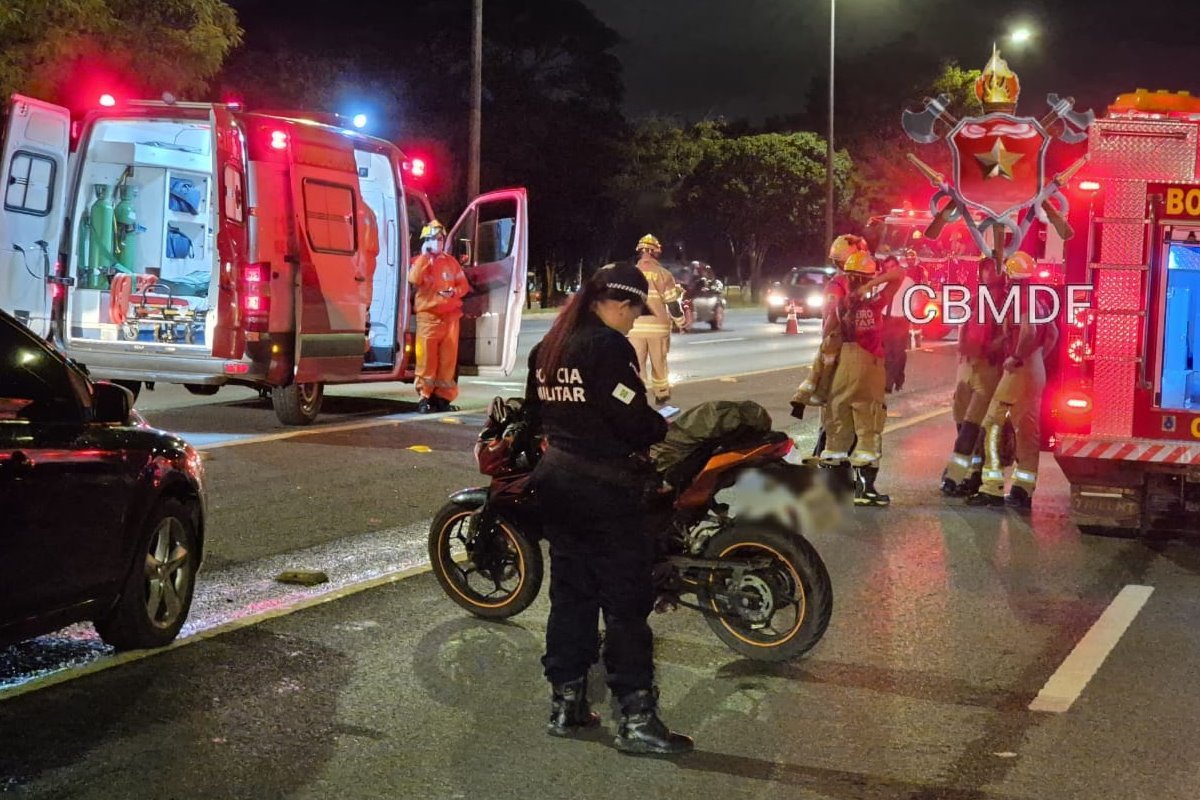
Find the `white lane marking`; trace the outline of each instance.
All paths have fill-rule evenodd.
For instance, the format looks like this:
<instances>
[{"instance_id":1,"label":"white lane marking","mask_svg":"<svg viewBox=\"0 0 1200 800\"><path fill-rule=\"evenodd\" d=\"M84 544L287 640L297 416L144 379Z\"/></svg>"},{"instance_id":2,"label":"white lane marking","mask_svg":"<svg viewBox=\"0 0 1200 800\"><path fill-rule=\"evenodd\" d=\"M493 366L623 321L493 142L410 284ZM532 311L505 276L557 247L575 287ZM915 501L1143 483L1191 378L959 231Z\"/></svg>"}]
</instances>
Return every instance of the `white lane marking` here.
<instances>
[{"instance_id":1,"label":"white lane marking","mask_svg":"<svg viewBox=\"0 0 1200 800\"><path fill-rule=\"evenodd\" d=\"M945 414L951 410L950 406L923 413L911 418L885 426L883 433L888 434L909 427Z\"/></svg>"},{"instance_id":2,"label":"white lane marking","mask_svg":"<svg viewBox=\"0 0 1200 800\"><path fill-rule=\"evenodd\" d=\"M392 415L371 420L315 427L296 431L288 431L194 445L197 450L209 450L234 446L261 443L314 435L363 429L388 425L397 425L438 419L444 417L479 413L483 408L436 415L420 415L415 412L401 416ZM175 433L186 441L193 434Z\"/></svg>"},{"instance_id":3,"label":"white lane marking","mask_svg":"<svg viewBox=\"0 0 1200 800\"><path fill-rule=\"evenodd\" d=\"M1154 589L1148 586L1126 585L1049 680L1029 706L1029 710L1059 713L1069 710L1146 603Z\"/></svg>"},{"instance_id":4,"label":"white lane marking","mask_svg":"<svg viewBox=\"0 0 1200 800\"><path fill-rule=\"evenodd\" d=\"M685 340L688 345L704 345L720 343L746 341L748 337L738 337L736 338L712 339L706 339L702 340L696 339Z\"/></svg>"},{"instance_id":5,"label":"white lane marking","mask_svg":"<svg viewBox=\"0 0 1200 800\"><path fill-rule=\"evenodd\" d=\"M479 385L492 386L508 388L525 388L525 382L509 381L498 381L472 380L468 383L463 384L469 386Z\"/></svg>"}]
</instances>

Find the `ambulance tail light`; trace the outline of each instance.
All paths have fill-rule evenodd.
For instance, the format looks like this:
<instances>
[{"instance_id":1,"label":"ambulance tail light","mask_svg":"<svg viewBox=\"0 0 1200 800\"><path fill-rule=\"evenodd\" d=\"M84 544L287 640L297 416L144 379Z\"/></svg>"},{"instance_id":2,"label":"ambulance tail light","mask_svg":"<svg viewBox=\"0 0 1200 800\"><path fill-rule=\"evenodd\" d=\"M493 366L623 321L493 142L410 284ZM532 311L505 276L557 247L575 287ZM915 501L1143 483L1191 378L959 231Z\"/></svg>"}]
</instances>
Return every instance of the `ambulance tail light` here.
<instances>
[{"instance_id":1,"label":"ambulance tail light","mask_svg":"<svg viewBox=\"0 0 1200 800\"><path fill-rule=\"evenodd\" d=\"M270 265L266 263L253 263L245 266L242 273L239 292L244 330L248 332L267 332L270 315Z\"/></svg>"}]
</instances>

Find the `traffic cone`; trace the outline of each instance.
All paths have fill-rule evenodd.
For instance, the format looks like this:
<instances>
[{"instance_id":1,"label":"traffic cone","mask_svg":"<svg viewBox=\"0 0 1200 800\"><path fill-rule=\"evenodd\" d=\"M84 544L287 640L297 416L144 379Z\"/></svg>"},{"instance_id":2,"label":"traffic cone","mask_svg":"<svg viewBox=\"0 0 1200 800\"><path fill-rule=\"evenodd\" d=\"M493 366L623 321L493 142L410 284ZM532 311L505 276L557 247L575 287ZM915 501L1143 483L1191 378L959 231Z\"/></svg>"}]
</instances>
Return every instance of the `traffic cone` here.
<instances>
[{"instance_id":1,"label":"traffic cone","mask_svg":"<svg viewBox=\"0 0 1200 800\"><path fill-rule=\"evenodd\" d=\"M796 314L795 305L794 301L789 303L789 310L785 335L796 335L799 333L798 328L798 322Z\"/></svg>"}]
</instances>

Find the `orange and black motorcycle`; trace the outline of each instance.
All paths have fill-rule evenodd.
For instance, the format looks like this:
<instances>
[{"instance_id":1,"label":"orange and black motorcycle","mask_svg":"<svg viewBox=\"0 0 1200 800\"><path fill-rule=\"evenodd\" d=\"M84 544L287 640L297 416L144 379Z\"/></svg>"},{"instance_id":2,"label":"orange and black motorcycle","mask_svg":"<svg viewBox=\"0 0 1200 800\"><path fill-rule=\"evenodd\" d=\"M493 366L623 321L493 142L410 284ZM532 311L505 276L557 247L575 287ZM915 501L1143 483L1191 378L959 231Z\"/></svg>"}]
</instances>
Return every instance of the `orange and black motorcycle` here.
<instances>
[{"instance_id":1,"label":"orange and black motorcycle","mask_svg":"<svg viewBox=\"0 0 1200 800\"><path fill-rule=\"evenodd\" d=\"M659 611L681 606L701 612L718 639L743 656L761 661L783 661L803 656L822 639L832 616L832 592L829 574L819 554L800 531L832 526L838 517L841 493L826 486L825 470L784 460L794 445L788 434L774 431L713 441L698 449L696 463L683 482L673 473L681 488L663 490L655 531L659 541L655 575ZM521 400L494 399L474 452L482 474L491 476L491 485L455 492L434 518L429 535L429 550L434 573L448 597L476 616L492 619L513 617L526 609L538 595L543 580L542 528L535 494L529 488L529 477L545 445L521 420ZM717 495L732 488L730 502L718 502Z\"/></svg>"}]
</instances>

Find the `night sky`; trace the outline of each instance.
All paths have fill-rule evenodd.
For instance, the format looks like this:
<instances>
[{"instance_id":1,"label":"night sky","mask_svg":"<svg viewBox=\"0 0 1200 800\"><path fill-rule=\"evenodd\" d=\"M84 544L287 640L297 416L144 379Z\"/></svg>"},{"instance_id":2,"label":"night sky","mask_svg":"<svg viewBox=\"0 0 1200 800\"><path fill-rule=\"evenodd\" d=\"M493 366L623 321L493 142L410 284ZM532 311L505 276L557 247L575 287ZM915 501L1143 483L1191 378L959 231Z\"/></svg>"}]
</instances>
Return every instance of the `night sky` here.
<instances>
[{"instance_id":1,"label":"night sky","mask_svg":"<svg viewBox=\"0 0 1200 800\"><path fill-rule=\"evenodd\" d=\"M1041 111L1046 91L1076 96L1081 104L1106 104L1114 95L1137 87L1200 90L1200 0L1045 0L1041 2L978 2L974 0L837 0L839 61L878 47L879 69L902 69L915 50L958 59L963 67L982 68L995 40L1022 81L1022 110ZM804 109L812 78L827 71L829 0L582 0L625 40L617 52L625 66L626 109L635 116L653 112L681 115L690 119L719 115L755 119ZM1004 36L1021 22L1037 31L1037 38L1022 49L1006 42ZM910 46L896 45L908 34Z\"/></svg>"}]
</instances>

